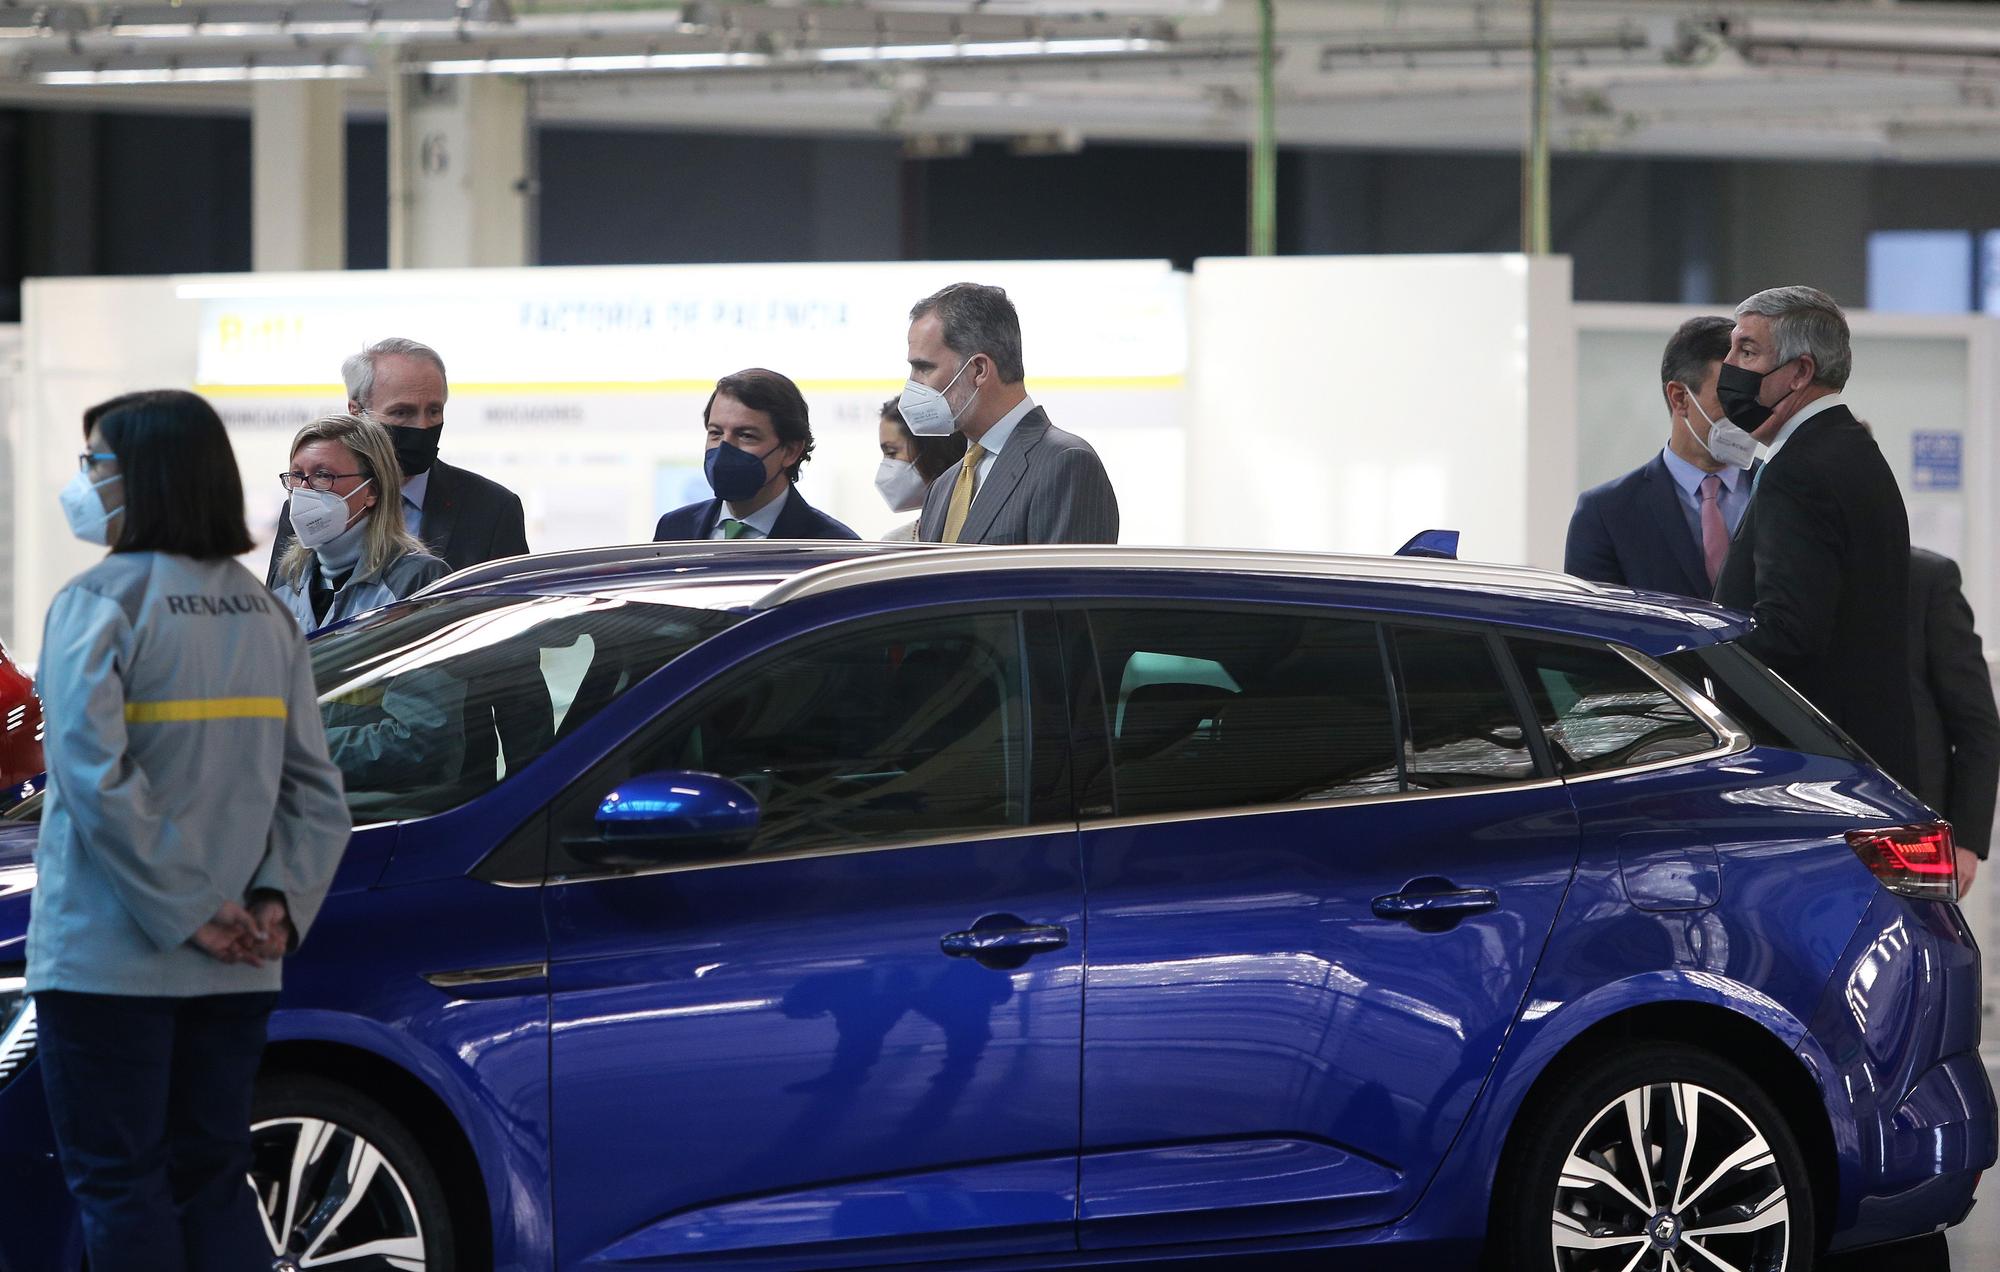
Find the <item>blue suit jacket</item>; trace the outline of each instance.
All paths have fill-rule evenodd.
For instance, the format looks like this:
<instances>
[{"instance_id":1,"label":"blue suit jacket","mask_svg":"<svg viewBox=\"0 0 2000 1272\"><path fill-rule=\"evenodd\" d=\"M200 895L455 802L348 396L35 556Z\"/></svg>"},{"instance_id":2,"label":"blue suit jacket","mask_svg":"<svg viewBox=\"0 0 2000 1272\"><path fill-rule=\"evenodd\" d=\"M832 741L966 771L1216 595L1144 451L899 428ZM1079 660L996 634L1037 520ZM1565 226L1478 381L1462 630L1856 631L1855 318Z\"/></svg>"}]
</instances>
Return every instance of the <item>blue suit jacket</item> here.
<instances>
[{"instance_id":1,"label":"blue suit jacket","mask_svg":"<svg viewBox=\"0 0 2000 1272\"><path fill-rule=\"evenodd\" d=\"M769 536L774 539L833 539L856 540L860 537L844 524L814 509L794 486ZM657 522L654 541L708 539L723 513L724 503L719 498L683 506L665 514Z\"/></svg>"},{"instance_id":2,"label":"blue suit jacket","mask_svg":"<svg viewBox=\"0 0 2000 1272\"><path fill-rule=\"evenodd\" d=\"M1662 455L1656 453L1648 463L1625 475L1584 492L1578 500L1567 534L1564 571L1591 580L1708 600L1712 594L1698 543L1690 532L1679 502L1680 493Z\"/></svg>"}]
</instances>

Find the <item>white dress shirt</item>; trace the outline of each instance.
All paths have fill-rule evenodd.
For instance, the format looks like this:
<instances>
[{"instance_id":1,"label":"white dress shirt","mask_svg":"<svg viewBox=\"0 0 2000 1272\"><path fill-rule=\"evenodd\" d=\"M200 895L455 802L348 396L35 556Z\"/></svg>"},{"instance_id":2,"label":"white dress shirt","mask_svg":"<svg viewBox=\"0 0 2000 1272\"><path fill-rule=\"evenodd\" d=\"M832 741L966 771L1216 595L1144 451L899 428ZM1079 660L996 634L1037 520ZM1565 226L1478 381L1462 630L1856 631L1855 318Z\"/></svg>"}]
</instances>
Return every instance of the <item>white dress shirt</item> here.
<instances>
[{"instance_id":1,"label":"white dress shirt","mask_svg":"<svg viewBox=\"0 0 2000 1272\"><path fill-rule=\"evenodd\" d=\"M985 450L975 471L975 501L979 491L983 489L999 454L1023 418L1036 408L1032 397L1024 397L1020 403L992 425L977 443Z\"/></svg>"},{"instance_id":2,"label":"white dress shirt","mask_svg":"<svg viewBox=\"0 0 2000 1272\"><path fill-rule=\"evenodd\" d=\"M747 528L737 535L737 539L761 539L771 537L772 531L789 498L792 489L788 486L779 496L753 514L745 517L736 517L729 504L724 502L714 528L708 536L709 540L724 540L725 536L723 521L733 518L742 521Z\"/></svg>"},{"instance_id":3,"label":"white dress shirt","mask_svg":"<svg viewBox=\"0 0 2000 1272\"><path fill-rule=\"evenodd\" d=\"M1831 408L1844 404L1838 394L1830 394L1816 400L1802 408L1785 423L1769 445L1763 463L1768 467L1791 437L1804 422Z\"/></svg>"}]
</instances>

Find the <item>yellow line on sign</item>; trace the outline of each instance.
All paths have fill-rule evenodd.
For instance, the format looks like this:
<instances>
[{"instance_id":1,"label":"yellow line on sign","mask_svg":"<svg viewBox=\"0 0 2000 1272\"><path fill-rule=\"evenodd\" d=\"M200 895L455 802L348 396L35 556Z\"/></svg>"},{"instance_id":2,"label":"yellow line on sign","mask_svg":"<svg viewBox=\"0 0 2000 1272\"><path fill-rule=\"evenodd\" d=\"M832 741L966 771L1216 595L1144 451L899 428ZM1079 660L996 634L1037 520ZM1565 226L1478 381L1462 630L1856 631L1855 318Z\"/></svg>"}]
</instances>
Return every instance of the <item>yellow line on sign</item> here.
<instances>
[{"instance_id":1,"label":"yellow line on sign","mask_svg":"<svg viewBox=\"0 0 2000 1272\"><path fill-rule=\"evenodd\" d=\"M235 719L287 719L287 706L283 699L275 697L241 697L143 702L128 702L125 708L125 721L136 724L209 721Z\"/></svg>"},{"instance_id":2,"label":"yellow line on sign","mask_svg":"<svg viewBox=\"0 0 2000 1272\"><path fill-rule=\"evenodd\" d=\"M467 382L452 386L455 397L642 396L669 394L706 394L714 388L714 381L677 379L644 381L512 382ZM1186 384L1183 374L1147 376L1107 376L1049 377L1030 379L1030 389L1077 391L1153 391L1181 389ZM229 399L317 398L344 401L346 389L338 384L204 384L194 385L195 391L207 397ZM884 379L822 379L797 382L802 391L823 393L862 392L887 395L899 391L904 381Z\"/></svg>"}]
</instances>

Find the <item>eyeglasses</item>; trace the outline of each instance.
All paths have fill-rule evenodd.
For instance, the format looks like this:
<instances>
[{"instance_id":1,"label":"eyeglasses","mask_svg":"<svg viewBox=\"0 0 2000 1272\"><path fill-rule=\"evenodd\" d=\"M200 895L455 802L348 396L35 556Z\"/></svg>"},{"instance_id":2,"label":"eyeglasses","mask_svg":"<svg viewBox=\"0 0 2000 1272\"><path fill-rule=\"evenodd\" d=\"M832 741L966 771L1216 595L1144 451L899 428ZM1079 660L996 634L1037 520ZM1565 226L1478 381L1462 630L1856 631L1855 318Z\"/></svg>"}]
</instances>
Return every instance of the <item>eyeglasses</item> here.
<instances>
[{"instance_id":1,"label":"eyeglasses","mask_svg":"<svg viewBox=\"0 0 2000 1272\"><path fill-rule=\"evenodd\" d=\"M284 489L290 491L309 486L313 490L330 493L334 482L340 479L366 476L362 472L344 473L334 473L322 471L307 475L294 470L279 473L279 479Z\"/></svg>"},{"instance_id":2,"label":"eyeglasses","mask_svg":"<svg viewBox=\"0 0 2000 1272\"><path fill-rule=\"evenodd\" d=\"M87 473L97 464L115 462L116 454L91 452L86 451L79 454L79 471Z\"/></svg>"}]
</instances>

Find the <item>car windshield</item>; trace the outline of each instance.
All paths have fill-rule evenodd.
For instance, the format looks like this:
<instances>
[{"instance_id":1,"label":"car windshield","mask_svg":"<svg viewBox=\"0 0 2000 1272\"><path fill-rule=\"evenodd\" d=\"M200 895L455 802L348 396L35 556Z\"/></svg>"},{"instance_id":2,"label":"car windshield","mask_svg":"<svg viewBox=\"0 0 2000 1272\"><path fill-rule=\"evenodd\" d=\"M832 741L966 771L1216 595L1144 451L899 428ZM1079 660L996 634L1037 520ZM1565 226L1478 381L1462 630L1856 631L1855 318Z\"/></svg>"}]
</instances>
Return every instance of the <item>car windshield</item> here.
<instances>
[{"instance_id":1,"label":"car windshield","mask_svg":"<svg viewBox=\"0 0 2000 1272\"><path fill-rule=\"evenodd\" d=\"M743 620L739 614L613 596L447 596L399 606L329 632L311 641L312 662L330 753L343 773L349 807L357 824L429 815L456 807L486 792L573 732L632 686L705 639Z\"/></svg>"}]
</instances>

